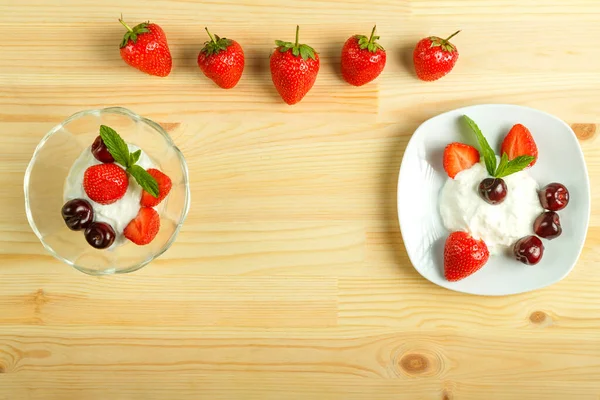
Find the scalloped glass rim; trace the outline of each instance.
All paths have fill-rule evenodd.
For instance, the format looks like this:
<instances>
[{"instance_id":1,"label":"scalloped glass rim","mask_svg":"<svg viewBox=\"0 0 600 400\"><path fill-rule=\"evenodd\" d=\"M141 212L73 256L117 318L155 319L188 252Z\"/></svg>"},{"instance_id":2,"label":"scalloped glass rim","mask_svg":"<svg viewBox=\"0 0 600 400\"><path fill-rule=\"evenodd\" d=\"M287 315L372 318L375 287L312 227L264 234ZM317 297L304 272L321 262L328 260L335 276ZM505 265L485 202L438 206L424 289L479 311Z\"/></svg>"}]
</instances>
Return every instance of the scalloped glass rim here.
<instances>
[{"instance_id":1,"label":"scalloped glass rim","mask_svg":"<svg viewBox=\"0 0 600 400\"><path fill-rule=\"evenodd\" d=\"M91 275L106 275L130 273L140 269L167 251L174 242L189 212L191 195L189 185L189 173L187 164L183 155L179 148L175 145L170 136L160 125L149 119L143 117L132 111L122 107L109 107L97 109L85 110L75 113L67 118L59 124L53 127L42 139L38 144L35 149L26 170L24 180L24 191L26 215L29 225L46 250L55 258L67 264L84 273ZM111 272L91 270L63 257L54 250L43 238L43 236L36 226L30 207L29 183L33 167L37 157L46 142L57 132L69 123L79 118L90 115L94 115L98 117L106 113L119 114L127 116L137 122L145 123L161 134L169 146L174 150L178 157L181 164L185 188L184 208L180 218L176 225L173 233L167 242L154 254L142 261L131 267L119 270L112 270Z\"/></svg>"}]
</instances>

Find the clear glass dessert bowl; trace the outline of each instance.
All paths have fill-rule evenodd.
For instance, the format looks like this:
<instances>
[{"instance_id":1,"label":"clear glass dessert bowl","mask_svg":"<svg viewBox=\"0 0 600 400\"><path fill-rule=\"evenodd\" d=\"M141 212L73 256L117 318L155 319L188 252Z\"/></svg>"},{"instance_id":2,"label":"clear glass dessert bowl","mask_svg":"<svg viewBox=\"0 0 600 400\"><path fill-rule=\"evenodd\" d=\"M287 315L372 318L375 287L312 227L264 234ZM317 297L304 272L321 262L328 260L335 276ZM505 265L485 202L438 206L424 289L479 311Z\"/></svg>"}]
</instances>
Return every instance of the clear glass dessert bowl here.
<instances>
[{"instance_id":1,"label":"clear glass dessert bowl","mask_svg":"<svg viewBox=\"0 0 600 400\"><path fill-rule=\"evenodd\" d=\"M175 145L167 132L158 124L124 108L113 107L103 109L89 110L76 113L48 132L38 145L27 168L24 181L25 205L29 224L43 245L53 256L87 274L98 275L125 273L136 271L164 253L173 243L189 211L190 199L188 168L182 153ZM115 129L126 142L138 146L149 156L159 169L172 179L172 188L170 193L160 206L160 231L151 243L141 246L128 242L120 246L103 250L96 250L88 244L82 232L78 232L68 229L61 215L65 181L73 164L83 151L91 145L99 133L100 124Z\"/></svg>"}]
</instances>

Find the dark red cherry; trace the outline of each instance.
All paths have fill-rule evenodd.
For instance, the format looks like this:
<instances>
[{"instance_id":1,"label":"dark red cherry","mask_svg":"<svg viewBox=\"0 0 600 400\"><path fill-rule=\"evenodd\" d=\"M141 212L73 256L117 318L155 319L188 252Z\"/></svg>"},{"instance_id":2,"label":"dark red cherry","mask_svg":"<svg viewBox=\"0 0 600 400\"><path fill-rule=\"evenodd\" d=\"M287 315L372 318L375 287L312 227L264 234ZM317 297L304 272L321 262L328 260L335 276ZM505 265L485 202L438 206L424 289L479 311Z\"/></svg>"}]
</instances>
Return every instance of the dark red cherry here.
<instances>
[{"instance_id":1,"label":"dark red cherry","mask_svg":"<svg viewBox=\"0 0 600 400\"><path fill-rule=\"evenodd\" d=\"M569 199L569 193L566 187L559 183L551 183L542 188L539 192L539 196L540 202L543 208L552 211L558 211L564 209L568 205Z\"/></svg>"},{"instance_id":2,"label":"dark red cherry","mask_svg":"<svg viewBox=\"0 0 600 400\"><path fill-rule=\"evenodd\" d=\"M94 157L99 161L103 163L113 163L114 159L113 157L107 148L101 137L102 136L98 136L93 143L91 147L91 151Z\"/></svg>"},{"instance_id":3,"label":"dark red cherry","mask_svg":"<svg viewBox=\"0 0 600 400\"><path fill-rule=\"evenodd\" d=\"M86 229L85 233L85 237L88 243L93 247L97 249L104 249L110 247L113 243L115 239L115 233L113 228L109 224L102 222L94 222Z\"/></svg>"},{"instance_id":4,"label":"dark red cherry","mask_svg":"<svg viewBox=\"0 0 600 400\"><path fill-rule=\"evenodd\" d=\"M483 200L490 204L494 205L502 203L506 197L507 193L507 187L503 179L499 178L485 178L479 185L479 193Z\"/></svg>"},{"instance_id":5,"label":"dark red cherry","mask_svg":"<svg viewBox=\"0 0 600 400\"><path fill-rule=\"evenodd\" d=\"M541 259L544 251L544 247L541 240L536 236L527 236L520 239L516 242L513 248L513 251L516 259L521 262L528 265L534 265L538 263Z\"/></svg>"},{"instance_id":6,"label":"dark red cherry","mask_svg":"<svg viewBox=\"0 0 600 400\"><path fill-rule=\"evenodd\" d=\"M93 222L94 214L93 209L90 203L83 199L73 199L64 204L61 210L62 217L64 220L68 228L75 231L79 231L85 229Z\"/></svg>"},{"instance_id":7,"label":"dark red cherry","mask_svg":"<svg viewBox=\"0 0 600 400\"><path fill-rule=\"evenodd\" d=\"M560 221L559 216L556 212L552 211L546 211L539 215L534 222L533 228L536 235L549 240L553 239L561 235L562 229Z\"/></svg>"}]
</instances>

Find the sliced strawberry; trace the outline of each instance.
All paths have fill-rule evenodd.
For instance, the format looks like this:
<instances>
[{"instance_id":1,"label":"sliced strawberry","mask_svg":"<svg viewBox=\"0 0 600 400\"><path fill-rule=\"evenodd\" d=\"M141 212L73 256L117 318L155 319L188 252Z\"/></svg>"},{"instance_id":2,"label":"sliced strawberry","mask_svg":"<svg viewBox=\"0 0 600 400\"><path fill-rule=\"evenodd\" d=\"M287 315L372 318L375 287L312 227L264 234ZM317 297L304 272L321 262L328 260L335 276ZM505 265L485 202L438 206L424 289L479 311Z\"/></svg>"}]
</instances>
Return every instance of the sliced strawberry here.
<instances>
[{"instance_id":1,"label":"sliced strawberry","mask_svg":"<svg viewBox=\"0 0 600 400\"><path fill-rule=\"evenodd\" d=\"M449 177L453 178L460 172L471 167L480 161L480 155L477 149L471 146L462 143L454 142L445 147L443 157L443 166Z\"/></svg>"},{"instance_id":2,"label":"sliced strawberry","mask_svg":"<svg viewBox=\"0 0 600 400\"><path fill-rule=\"evenodd\" d=\"M159 197L157 198L153 197L152 195L145 191L143 191L140 203L142 207L153 207L158 205L169 193L172 187L172 182L170 178L166 175L160 171L156 169L148 169L147 172L156 179L159 189Z\"/></svg>"},{"instance_id":3,"label":"sliced strawberry","mask_svg":"<svg viewBox=\"0 0 600 400\"><path fill-rule=\"evenodd\" d=\"M472 237L466 232L454 232L450 234L445 243L444 256L444 272L445 276L448 281L457 281L463 279L479 270L487 261L489 257L489 252L486 244L481 240L477 240Z\"/></svg>"},{"instance_id":4,"label":"sliced strawberry","mask_svg":"<svg viewBox=\"0 0 600 400\"><path fill-rule=\"evenodd\" d=\"M127 174L122 168L115 164L100 164L89 167L84 173L83 187L89 198L95 202L105 205L111 204L122 198L125 194L127 190L129 182Z\"/></svg>"},{"instance_id":5,"label":"sliced strawberry","mask_svg":"<svg viewBox=\"0 0 600 400\"><path fill-rule=\"evenodd\" d=\"M501 154L507 153L509 161L519 156L526 155L533 156L536 158L529 164L529 168L536 163L538 155L538 150L535 142L529 130L523 124L515 124L506 136L501 147Z\"/></svg>"},{"instance_id":6,"label":"sliced strawberry","mask_svg":"<svg viewBox=\"0 0 600 400\"><path fill-rule=\"evenodd\" d=\"M135 244L142 245L149 244L156 236L160 228L160 219L158 213L152 208L146 207L142 207L137 215L126 227L123 232L124 236Z\"/></svg>"}]
</instances>

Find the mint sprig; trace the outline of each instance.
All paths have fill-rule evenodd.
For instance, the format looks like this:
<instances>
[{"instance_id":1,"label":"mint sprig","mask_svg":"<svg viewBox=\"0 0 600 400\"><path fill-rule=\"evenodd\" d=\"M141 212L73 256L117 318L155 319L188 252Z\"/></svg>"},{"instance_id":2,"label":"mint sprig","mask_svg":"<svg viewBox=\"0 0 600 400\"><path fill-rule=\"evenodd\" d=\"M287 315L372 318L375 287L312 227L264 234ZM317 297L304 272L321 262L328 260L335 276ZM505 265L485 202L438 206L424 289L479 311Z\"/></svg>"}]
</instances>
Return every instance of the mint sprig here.
<instances>
[{"instance_id":1,"label":"mint sprig","mask_svg":"<svg viewBox=\"0 0 600 400\"><path fill-rule=\"evenodd\" d=\"M463 115L464 120L475 134L480 148L480 154L483 158L489 175L498 178L502 178L520 171L526 168L535 158L534 156L519 156L510 161L507 154L503 153L499 164L497 165L496 155L490 146L482 132L475 122L467 116Z\"/></svg>"},{"instance_id":2,"label":"mint sprig","mask_svg":"<svg viewBox=\"0 0 600 400\"><path fill-rule=\"evenodd\" d=\"M140 149L131 154L126 143L115 130L105 125L100 125L100 135L108 150L116 162L122 165L125 169L136 181L143 189L155 198L158 198L159 194L158 184L155 178L151 175L143 168L136 164L142 154Z\"/></svg>"}]
</instances>

